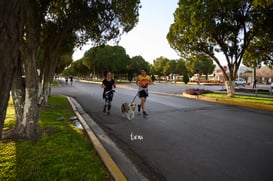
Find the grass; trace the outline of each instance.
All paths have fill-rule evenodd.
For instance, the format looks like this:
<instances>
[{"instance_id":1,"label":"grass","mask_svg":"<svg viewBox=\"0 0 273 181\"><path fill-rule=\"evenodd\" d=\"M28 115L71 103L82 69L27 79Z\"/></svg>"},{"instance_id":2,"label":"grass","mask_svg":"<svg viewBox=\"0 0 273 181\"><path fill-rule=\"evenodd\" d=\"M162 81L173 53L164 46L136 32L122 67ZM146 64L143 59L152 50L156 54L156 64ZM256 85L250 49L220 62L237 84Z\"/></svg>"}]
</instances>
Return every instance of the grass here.
<instances>
[{"instance_id":1,"label":"grass","mask_svg":"<svg viewBox=\"0 0 273 181\"><path fill-rule=\"evenodd\" d=\"M52 87L58 87L58 83L56 79L54 79L52 83Z\"/></svg>"},{"instance_id":2,"label":"grass","mask_svg":"<svg viewBox=\"0 0 273 181\"><path fill-rule=\"evenodd\" d=\"M214 98L216 98L224 100L235 101L239 102L254 103L258 104L273 105L273 98L264 97L252 96L239 95L235 95L235 97L231 98L226 96L226 94L218 93L209 93L207 94L203 94L203 96Z\"/></svg>"},{"instance_id":3,"label":"grass","mask_svg":"<svg viewBox=\"0 0 273 181\"><path fill-rule=\"evenodd\" d=\"M109 180L110 176L97 154L89 140L85 136L83 131L75 126L69 119L72 116L74 116L73 112L66 98L59 96L49 97L48 107L41 110L40 123L40 130L45 134L37 141L0 141L0 180L81 180L91 180L98 181ZM4 130L12 128L15 121L14 109L10 101L7 113L7 117L5 120ZM60 117L64 117L64 121L56 121Z\"/></svg>"}]
</instances>

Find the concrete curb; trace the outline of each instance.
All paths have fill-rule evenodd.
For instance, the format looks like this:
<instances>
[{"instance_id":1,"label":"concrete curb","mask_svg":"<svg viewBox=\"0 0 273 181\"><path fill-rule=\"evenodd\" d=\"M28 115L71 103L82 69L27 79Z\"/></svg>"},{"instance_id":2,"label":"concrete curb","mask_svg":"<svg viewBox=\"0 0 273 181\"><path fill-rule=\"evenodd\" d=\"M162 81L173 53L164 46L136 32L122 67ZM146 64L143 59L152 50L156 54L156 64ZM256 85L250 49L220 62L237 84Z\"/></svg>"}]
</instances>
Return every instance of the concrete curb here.
<instances>
[{"instance_id":1,"label":"concrete curb","mask_svg":"<svg viewBox=\"0 0 273 181\"><path fill-rule=\"evenodd\" d=\"M258 104L252 103L247 103L235 101L226 100L215 98L206 97L201 95L191 95L184 93L183 92L183 97L185 97L193 99L205 101L219 103L231 105L233 105L245 107L264 110L271 111L273 111L273 106L269 105Z\"/></svg>"},{"instance_id":2,"label":"concrete curb","mask_svg":"<svg viewBox=\"0 0 273 181\"><path fill-rule=\"evenodd\" d=\"M108 170L113 178L117 181L128 181L122 172L113 160L109 154L96 136L95 134L90 128L74 104L72 100L74 98L67 97L72 107L72 108L79 120L86 132L88 136L92 142L94 146L94 147L102 160Z\"/></svg>"}]
</instances>

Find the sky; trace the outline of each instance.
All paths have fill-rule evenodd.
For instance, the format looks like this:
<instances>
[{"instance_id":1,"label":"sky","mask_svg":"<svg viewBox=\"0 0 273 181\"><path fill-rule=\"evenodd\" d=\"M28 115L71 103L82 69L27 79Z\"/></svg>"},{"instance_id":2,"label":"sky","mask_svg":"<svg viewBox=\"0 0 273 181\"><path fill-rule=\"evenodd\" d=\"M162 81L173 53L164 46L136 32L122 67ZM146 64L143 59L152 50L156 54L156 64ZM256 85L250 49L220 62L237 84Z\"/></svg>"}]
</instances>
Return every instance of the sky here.
<instances>
[{"instance_id":1,"label":"sky","mask_svg":"<svg viewBox=\"0 0 273 181\"><path fill-rule=\"evenodd\" d=\"M173 15L177 7L178 0L156 0L158 1L150 0L141 0L142 7L139 12L139 21L135 28L126 34L123 34L119 43L119 45L125 48L127 54L131 57L140 55L147 61L151 63L153 62L153 60L161 56L165 57L169 59L179 59L178 55L170 46L166 38L170 25L174 22L174 17ZM77 60L83 57L85 51L91 48L91 45L84 45L81 50L77 49L73 55L73 60Z\"/></svg>"}]
</instances>

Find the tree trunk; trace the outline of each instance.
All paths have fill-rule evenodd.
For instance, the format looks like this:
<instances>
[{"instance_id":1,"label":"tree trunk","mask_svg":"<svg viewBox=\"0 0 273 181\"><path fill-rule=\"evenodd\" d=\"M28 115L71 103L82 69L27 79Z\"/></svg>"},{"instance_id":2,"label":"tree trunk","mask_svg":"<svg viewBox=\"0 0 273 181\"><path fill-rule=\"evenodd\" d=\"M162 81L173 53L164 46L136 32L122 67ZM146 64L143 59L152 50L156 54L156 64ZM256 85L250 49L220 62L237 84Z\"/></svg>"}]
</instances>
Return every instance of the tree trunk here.
<instances>
[{"instance_id":1,"label":"tree trunk","mask_svg":"<svg viewBox=\"0 0 273 181\"><path fill-rule=\"evenodd\" d=\"M235 81L225 81L225 85L227 92L227 96L230 97L234 97L235 91Z\"/></svg>"},{"instance_id":2,"label":"tree trunk","mask_svg":"<svg viewBox=\"0 0 273 181\"><path fill-rule=\"evenodd\" d=\"M29 51L25 52L24 58L25 60L25 76L26 74L25 83L25 91L23 107L23 117L18 119L16 123L15 134L22 138L33 139L37 139L39 135L39 129L38 125L39 117L38 96L38 75L36 67L37 55L37 49L29 49ZM21 106L23 105L18 105Z\"/></svg>"},{"instance_id":3,"label":"tree trunk","mask_svg":"<svg viewBox=\"0 0 273 181\"><path fill-rule=\"evenodd\" d=\"M25 93L25 80L22 78L21 63L18 59L17 63L17 67L14 76L12 84L12 93L13 103L15 107L16 121L15 127L14 127L13 131L18 132L22 129L21 125L23 118L24 109Z\"/></svg>"},{"instance_id":4,"label":"tree trunk","mask_svg":"<svg viewBox=\"0 0 273 181\"><path fill-rule=\"evenodd\" d=\"M43 89L42 95L44 99L44 103L47 104L48 98L49 94L50 96L51 89L51 85L55 74L55 70L57 65L57 59L52 55L49 54L54 54L50 51L48 52L49 56L48 55L45 61L43 69Z\"/></svg>"},{"instance_id":5,"label":"tree trunk","mask_svg":"<svg viewBox=\"0 0 273 181\"><path fill-rule=\"evenodd\" d=\"M24 62L25 68L25 88L24 109L22 121L18 122L17 128L15 134L21 137L29 139L36 139L39 135L39 129L38 124L39 118L38 95L38 90L39 92L38 85L39 81L38 79L37 64L40 42L39 40L40 36L40 29L39 16L35 13L38 13L36 7L36 2L33 0L25 0L24 3L25 9L24 13L25 17L24 16L25 22L25 39L21 46L21 51L22 57L21 57Z\"/></svg>"},{"instance_id":6,"label":"tree trunk","mask_svg":"<svg viewBox=\"0 0 273 181\"><path fill-rule=\"evenodd\" d=\"M1 37L0 46L0 65L1 63L0 70L0 100L1 98L0 105L0 140L2 137L2 132L8 103L13 76L15 69L15 61L17 60L19 44L21 36L21 31L19 24L23 22L20 19L20 1L16 0L9 0L7 1L0 1L0 39Z\"/></svg>"}]
</instances>

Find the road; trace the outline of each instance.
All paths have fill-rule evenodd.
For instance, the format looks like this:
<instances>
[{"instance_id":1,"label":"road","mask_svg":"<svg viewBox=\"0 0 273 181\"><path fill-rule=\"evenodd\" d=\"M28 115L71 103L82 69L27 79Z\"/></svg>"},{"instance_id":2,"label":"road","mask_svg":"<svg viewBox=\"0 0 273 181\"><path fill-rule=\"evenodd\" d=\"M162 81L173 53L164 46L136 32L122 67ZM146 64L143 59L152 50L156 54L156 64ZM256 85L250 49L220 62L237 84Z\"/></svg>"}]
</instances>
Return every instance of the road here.
<instances>
[{"instance_id":1,"label":"road","mask_svg":"<svg viewBox=\"0 0 273 181\"><path fill-rule=\"evenodd\" d=\"M132 85L130 89L118 87L114 96L112 108L110 116L102 112L103 103L102 98L102 91L99 85L79 82L76 81L72 86L65 85L53 90L53 94L62 94L74 97L82 106L85 110L112 138L118 142L125 151L132 159L141 160L140 168L142 163L153 172L155 178L159 180L181 181L179 180L194 181L206 180L213 181L273 181L273 112L252 109L193 100L181 97L150 93L146 106L149 116L144 119L140 113L131 121L121 117L120 107L122 103L131 101L137 92ZM168 90L165 92L179 93L184 87L169 85L155 85L151 90ZM136 102L140 101L136 98Z\"/></svg>"}]
</instances>

